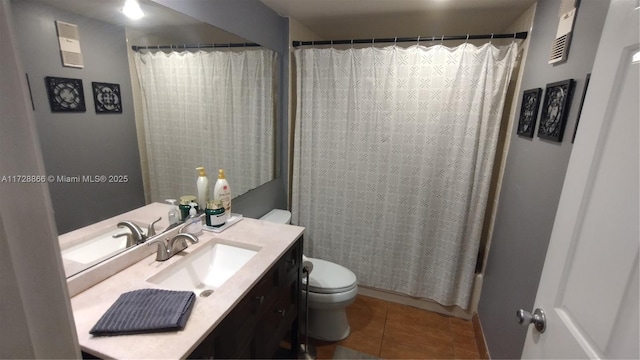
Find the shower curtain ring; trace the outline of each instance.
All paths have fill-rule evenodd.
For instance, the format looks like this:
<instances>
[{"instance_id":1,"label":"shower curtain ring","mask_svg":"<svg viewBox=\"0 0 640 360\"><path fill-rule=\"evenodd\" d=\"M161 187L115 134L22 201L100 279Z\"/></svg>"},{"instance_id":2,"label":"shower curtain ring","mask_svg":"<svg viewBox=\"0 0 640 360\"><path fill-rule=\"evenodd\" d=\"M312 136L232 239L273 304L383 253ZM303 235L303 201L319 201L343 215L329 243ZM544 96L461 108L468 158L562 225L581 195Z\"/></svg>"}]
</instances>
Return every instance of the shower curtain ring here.
<instances>
[{"instance_id":1,"label":"shower curtain ring","mask_svg":"<svg viewBox=\"0 0 640 360\"><path fill-rule=\"evenodd\" d=\"M469 38L469 34L467 34L466 38L465 43L468 43Z\"/></svg>"},{"instance_id":2,"label":"shower curtain ring","mask_svg":"<svg viewBox=\"0 0 640 360\"><path fill-rule=\"evenodd\" d=\"M441 41L440 45L443 45L444 35L441 36Z\"/></svg>"},{"instance_id":3,"label":"shower curtain ring","mask_svg":"<svg viewBox=\"0 0 640 360\"><path fill-rule=\"evenodd\" d=\"M417 44L419 47L420 37L421 36L418 36L417 40Z\"/></svg>"},{"instance_id":4,"label":"shower curtain ring","mask_svg":"<svg viewBox=\"0 0 640 360\"><path fill-rule=\"evenodd\" d=\"M491 33L490 44L492 44L492 41L494 37L494 33Z\"/></svg>"},{"instance_id":5,"label":"shower curtain ring","mask_svg":"<svg viewBox=\"0 0 640 360\"><path fill-rule=\"evenodd\" d=\"M394 40L394 46L397 45L397 37L395 37Z\"/></svg>"}]
</instances>

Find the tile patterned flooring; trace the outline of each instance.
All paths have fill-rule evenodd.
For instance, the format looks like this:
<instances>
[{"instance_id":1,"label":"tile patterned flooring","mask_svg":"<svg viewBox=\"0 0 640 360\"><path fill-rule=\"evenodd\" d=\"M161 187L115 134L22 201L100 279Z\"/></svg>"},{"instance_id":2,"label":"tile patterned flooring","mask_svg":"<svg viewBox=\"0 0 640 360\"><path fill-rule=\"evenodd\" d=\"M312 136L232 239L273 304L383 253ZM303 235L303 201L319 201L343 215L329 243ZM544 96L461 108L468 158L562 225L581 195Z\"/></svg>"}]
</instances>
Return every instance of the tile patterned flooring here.
<instances>
[{"instance_id":1,"label":"tile patterned flooring","mask_svg":"<svg viewBox=\"0 0 640 360\"><path fill-rule=\"evenodd\" d=\"M312 344L316 347L318 359L332 359L335 349L338 345L386 359L477 359L481 358L477 347L473 323L468 321L412 307L370 297L358 295L354 303L347 308L347 315L351 328L351 334L344 340L337 342L326 342L310 339Z\"/></svg>"}]
</instances>

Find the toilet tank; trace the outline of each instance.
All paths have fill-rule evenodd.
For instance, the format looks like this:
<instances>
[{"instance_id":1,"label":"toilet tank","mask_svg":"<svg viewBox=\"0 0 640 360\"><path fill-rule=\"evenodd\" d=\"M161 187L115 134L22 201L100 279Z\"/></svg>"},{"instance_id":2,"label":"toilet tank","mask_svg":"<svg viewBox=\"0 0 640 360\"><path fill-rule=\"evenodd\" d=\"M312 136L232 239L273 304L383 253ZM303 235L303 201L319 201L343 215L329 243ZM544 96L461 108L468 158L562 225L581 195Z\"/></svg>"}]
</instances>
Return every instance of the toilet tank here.
<instances>
[{"instance_id":1,"label":"toilet tank","mask_svg":"<svg viewBox=\"0 0 640 360\"><path fill-rule=\"evenodd\" d=\"M289 211L285 210L277 209L273 209L268 213L260 218L260 220L263 220L271 222L285 224L289 224L291 220L291 214Z\"/></svg>"}]
</instances>

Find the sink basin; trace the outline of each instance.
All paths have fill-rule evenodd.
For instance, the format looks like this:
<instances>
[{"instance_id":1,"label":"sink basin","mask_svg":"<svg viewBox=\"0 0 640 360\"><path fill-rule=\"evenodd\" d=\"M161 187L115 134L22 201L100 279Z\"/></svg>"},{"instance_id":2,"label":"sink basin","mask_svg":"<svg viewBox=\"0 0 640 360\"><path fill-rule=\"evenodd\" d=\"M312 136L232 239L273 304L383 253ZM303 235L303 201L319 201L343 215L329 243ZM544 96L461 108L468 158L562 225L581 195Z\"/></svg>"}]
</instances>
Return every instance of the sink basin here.
<instances>
[{"instance_id":1,"label":"sink basin","mask_svg":"<svg viewBox=\"0 0 640 360\"><path fill-rule=\"evenodd\" d=\"M122 252L126 249L126 237L113 238L113 235L128 232L128 229L119 228L113 227L114 228L104 230L86 237L84 240L66 248L61 251L63 258L85 265L94 264ZM146 233L145 229L142 233Z\"/></svg>"},{"instance_id":2,"label":"sink basin","mask_svg":"<svg viewBox=\"0 0 640 360\"><path fill-rule=\"evenodd\" d=\"M210 242L197 249L166 269L151 277L146 281L168 289L186 291L194 291L196 295L209 294L218 288L239 270L252 258L256 255L258 251L238 246L215 242Z\"/></svg>"}]
</instances>

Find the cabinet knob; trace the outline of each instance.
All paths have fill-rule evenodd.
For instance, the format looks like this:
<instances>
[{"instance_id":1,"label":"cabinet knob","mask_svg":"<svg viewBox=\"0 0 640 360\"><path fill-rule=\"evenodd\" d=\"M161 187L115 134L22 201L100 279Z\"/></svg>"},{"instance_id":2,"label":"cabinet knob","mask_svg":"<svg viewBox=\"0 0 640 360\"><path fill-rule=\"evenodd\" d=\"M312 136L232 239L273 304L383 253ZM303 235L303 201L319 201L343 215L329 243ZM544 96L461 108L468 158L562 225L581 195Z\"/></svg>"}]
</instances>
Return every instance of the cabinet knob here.
<instances>
[{"instance_id":1,"label":"cabinet knob","mask_svg":"<svg viewBox=\"0 0 640 360\"><path fill-rule=\"evenodd\" d=\"M284 317L286 313L286 309L275 309L275 312L278 313L283 317Z\"/></svg>"}]
</instances>

